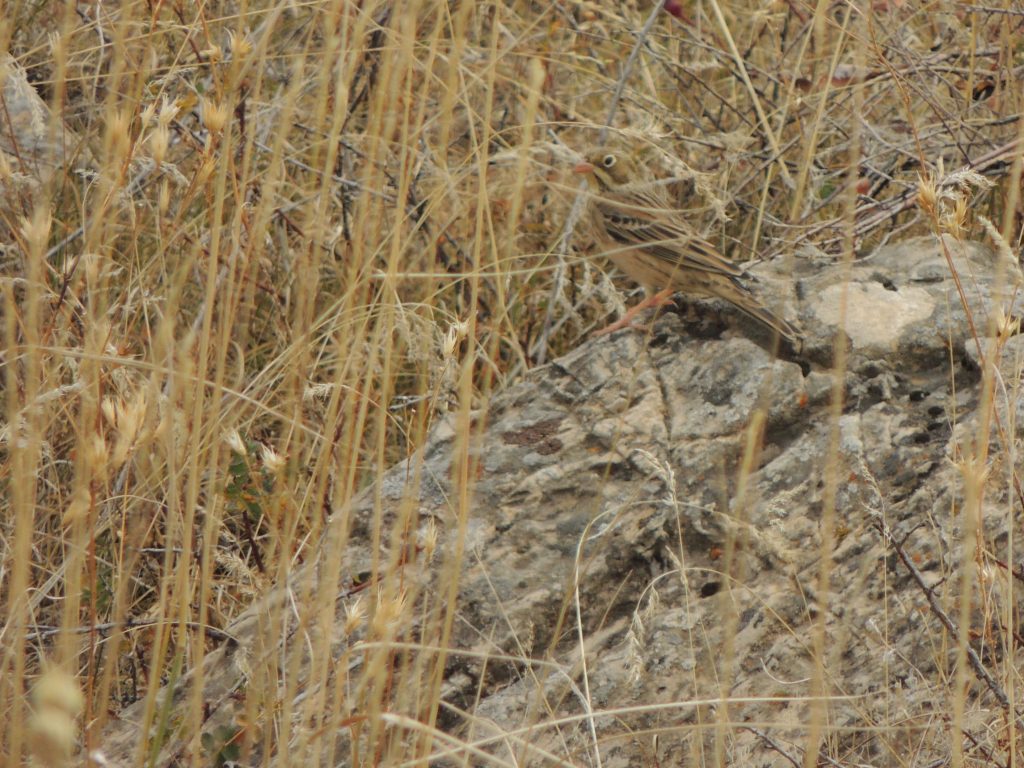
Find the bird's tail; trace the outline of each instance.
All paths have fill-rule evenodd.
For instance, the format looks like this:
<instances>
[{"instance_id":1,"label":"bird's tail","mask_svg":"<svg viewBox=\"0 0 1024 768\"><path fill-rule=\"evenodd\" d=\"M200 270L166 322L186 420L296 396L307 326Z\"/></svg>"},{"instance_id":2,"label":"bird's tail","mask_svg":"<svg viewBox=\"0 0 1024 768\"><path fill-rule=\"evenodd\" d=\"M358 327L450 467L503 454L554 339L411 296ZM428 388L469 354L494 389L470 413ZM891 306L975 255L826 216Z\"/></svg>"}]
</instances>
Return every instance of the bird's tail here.
<instances>
[{"instance_id":1,"label":"bird's tail","mask_svg":"<svg viewBox=\"0 0 1024 768\"><path fill-rule=\"evenodd\" d=\"M748 291L744 291L748 300L735 303L736 307L749 317L758 322L769 330L788 340L796 349L800 349L803 341L802 334L790 323L763 305Z\"/></svg>"}]
</instances>

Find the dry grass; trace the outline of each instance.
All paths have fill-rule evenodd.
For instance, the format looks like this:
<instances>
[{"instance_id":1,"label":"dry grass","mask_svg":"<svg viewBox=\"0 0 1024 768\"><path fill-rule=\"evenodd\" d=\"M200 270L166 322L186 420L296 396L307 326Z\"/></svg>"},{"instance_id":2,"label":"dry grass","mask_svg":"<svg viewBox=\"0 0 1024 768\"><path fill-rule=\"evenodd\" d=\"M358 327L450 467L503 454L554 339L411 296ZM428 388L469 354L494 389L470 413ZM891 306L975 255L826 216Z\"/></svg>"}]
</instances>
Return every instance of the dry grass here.
<instances>
[{"instance_id":1,"label":"dry grass","mask_svg":"<svg viewBox=\"0 0 1024 768\"><path fill-rule=\"evenodd\" d=\"M63 760L61 737L97 749L110 714L143 697L156 721L155 689L199 664L225 626L258 594L307 559L331 514L416 449L439 413L454 411L466 437L493 390L572 346L621 301L597 265L578 256L585 239L565 229L577 186L569 171L577 149L597 138L619 88L607 133L636 147L656 175L676 173L696 180L692 209L712 239L733 255L841 260L895 236L949 226L915 206L919 181L970 163L998 184L977 202L1013 245L1019 242L1020 61L1023 17L1007 2L998 7L882 0L871 5L670 1L668 10L614 3L387 3L14 3L5 9L0 36L60 119L50 127L59 142L64 124L82 138L88 173L63 173L33 191L8 181L3 212L2 293L4 422L0 443L0 716L3 759L15 765L28 748L26 695L46 667L72 674L85 698L79 705L54 671L55 707L86 726L78 735L54 725L52 763ZM417 658L397 667L384 650L350 673L345 701L313 702L354 724L352 765L391 765L432 752L429 737L385 726L384 710L435 723L443 657ZM422 607L403 597L395 563L378 563L379 596L351 618L374 639L444 647L453 617L450 603L413 634ZM323 758L316 730L290 732L293 712L252 714L275 717L281 730L255 737ZM468 468L459 482L463 521L473 480ZM191 701L183 719L200 724L203 702ZM315 647L313 669L326 669L329 647ZM447 562L448 586L454 591L457 562ZM403 531L378 528L373 534L387 541Z\"/></svg>"}]
</instances>

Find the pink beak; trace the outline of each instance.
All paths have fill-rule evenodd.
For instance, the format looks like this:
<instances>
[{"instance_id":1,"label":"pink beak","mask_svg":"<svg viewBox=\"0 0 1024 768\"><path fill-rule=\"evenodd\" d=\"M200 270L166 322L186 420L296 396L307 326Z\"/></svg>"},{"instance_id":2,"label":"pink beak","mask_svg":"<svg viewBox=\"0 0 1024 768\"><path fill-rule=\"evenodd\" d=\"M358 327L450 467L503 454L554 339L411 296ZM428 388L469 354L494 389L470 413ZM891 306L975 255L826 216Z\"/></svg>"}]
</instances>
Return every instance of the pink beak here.
<instances>
[{"instance_id":1,"label":"pink beak","mask_svg":"<svg viewBox=\"0 0 1024 768\"><path fill-rule=\"evenodd\" d=\"M594 171L594 165L588 162L579 162L573 169L575 173L580 174L588 174Z\"/></svg>"}]
</instances>

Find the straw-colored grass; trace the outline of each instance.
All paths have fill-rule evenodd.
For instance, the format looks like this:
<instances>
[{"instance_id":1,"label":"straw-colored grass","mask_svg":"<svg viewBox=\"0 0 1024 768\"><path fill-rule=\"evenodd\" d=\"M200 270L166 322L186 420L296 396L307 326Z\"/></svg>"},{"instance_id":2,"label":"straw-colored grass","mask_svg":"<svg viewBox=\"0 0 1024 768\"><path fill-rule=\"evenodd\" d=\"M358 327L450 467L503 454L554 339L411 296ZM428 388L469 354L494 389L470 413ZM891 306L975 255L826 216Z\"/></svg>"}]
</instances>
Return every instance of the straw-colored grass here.
<instances>
[{"instance_id":1,"label":"straw-colored grass","mask_svg":"<svg viewBox=\"0 0 1024 768\"><path fill-rule=\"evenodd\" d=\"M5 189L0 260L3 412L0 462L0 761L14 766L30 751L56 765L74 748L102 749L101 730L124 705L146 699L151 723L160 720L155 690L199 665L222 629L255 597L310 557L327 520L395 463L413 456L439 413L454 412L466 438L494 390L575 345L622 304L600 263L580 258L588 236L573 229L576 151L602 137L632 146L652 174L693 178L692 217L714 242L736 258L844 260L885 240L948 226L915 205L919 181L972 162L997 185L977 202L1012 244L1019 241L1020 42L1023 19L1011 4L745 2L646 3L368 2L12 3L0 15L0 38L53 111L52 136L81 137L79 172L70 167L31 191ZM397 662L395 653L381 651L352 673L346 701L316 702L353 726L352 765L391 765L432 754L443 656ZM438 615L413 638L408 628L429 610L403 600L395 563L376 563L380 591L361 617L370 639L445 647L455 606L433 603ZM294 712L254 712L283 728L271 737L280 751L320 759L317 731L288 733ZM456 502L464 521L474 480L467 465ZM425 729L395 739L394 718L415 718ZM311 648L313 671L330 669L327 644ZM42 679L51 687L33 711L26 695ZM203 702L194 699L180 718L200 724ZM447 597L455 593L458 563L446 562ZM377 523L371 534L385 541L402 534ZM292 690L265 699L293 702Z\"/></svg>"}]
</instances>

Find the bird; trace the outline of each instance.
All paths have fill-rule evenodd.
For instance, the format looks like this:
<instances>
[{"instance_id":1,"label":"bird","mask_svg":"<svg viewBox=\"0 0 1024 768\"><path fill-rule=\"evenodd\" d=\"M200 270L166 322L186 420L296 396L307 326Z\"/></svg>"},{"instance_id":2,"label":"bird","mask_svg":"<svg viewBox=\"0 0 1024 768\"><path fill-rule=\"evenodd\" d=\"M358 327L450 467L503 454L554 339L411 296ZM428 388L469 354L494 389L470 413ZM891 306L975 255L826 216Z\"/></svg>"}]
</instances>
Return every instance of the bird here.
<instances>
[{"instance_id":1,"label":"bird","mask_svg":"<svg viewBox=\"0 0 1024 768\"><path fill-rule=\"evenodd\" d=\"M590 194L589 216L605 254L622 272L645 288L649 298L627 311L620 320L597 332L600 336L630 325L635 315L643 309L668 303L675 292L724 300L771 331L799 347L802 336L794 326L765 306L749 287L755 280L698 234L685 219L685 214L672 205L665 185L643 180L633 160L627 153L608 146L600 146L586 152L573 170L587 179Z\"/></svg>"}]
</instances>

